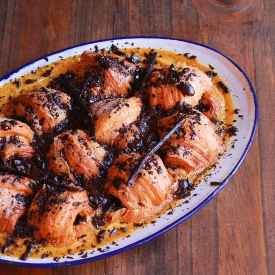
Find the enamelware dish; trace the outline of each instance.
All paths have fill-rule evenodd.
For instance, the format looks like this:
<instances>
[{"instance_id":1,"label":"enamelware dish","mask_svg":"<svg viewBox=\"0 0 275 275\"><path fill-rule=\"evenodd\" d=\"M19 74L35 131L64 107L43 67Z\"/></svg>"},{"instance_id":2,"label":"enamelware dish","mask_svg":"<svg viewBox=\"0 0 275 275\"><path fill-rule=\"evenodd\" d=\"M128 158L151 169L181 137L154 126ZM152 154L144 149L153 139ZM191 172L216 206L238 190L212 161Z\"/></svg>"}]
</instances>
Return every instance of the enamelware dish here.
<instances>
[{"instance_id":1,"label":"enamelware dish","mask_svg":"<svg viewBox=\"0 0 275 275\"><path fill-rule=\"evenodd\" d=\"M113 44L119 48L125 48L138 47L156 49L163 49L180 53L189 53L196 56L198 61L204 65L208 66L210 64L231 90L234 106L239 112L236 116L236 121L234 125L238 129L236 136L232 137L228 144L226 152L206 178L192 191L190 197L181 201L172 211L168 211L155 220L156 222L148 224L146 227L139 229L128 237L119 240L114 244L110 244L103 246L101 250L94 249L88 250L84 257L83 255L75 255L61 258L57 261L52 258L39 259L29 258L25 261L4 255L0 255L0 262L3 263L32 267L53 267L80 264L98 260L109 257L133 248L161 235L182 222L194 214L201 208L207 204L228 182L242 163L248 151L253 140L256 129L258 117L258 111L256 95L252 85L250 81L242 69L233 61L221 53L214 49L197 43L178 39L154 37L128 37L124 38L118 38L96 41L69 48L44 56L13 71L0 79L0 86L38 68L67 57L80 54L85 50L94 48L96 44L99 49L108 48ZM220 183L217 185L210 184L213 182ZM189 203L185 203L187 199Z\"/></svg>"}]
</instances>

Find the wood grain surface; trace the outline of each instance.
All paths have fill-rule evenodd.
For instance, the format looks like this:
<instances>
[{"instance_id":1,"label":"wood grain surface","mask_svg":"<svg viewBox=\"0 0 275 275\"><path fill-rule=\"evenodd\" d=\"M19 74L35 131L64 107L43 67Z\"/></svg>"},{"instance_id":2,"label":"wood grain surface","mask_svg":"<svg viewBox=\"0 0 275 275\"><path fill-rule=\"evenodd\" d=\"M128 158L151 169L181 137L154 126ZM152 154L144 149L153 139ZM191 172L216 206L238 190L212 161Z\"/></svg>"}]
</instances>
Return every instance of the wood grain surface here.
<instances>
[{"instance_id":1,"label":"wood grain surface","mask_svg":"<svg viewBox=\"0 0 275 275\"><path fill-rule=\"evenodd\" d=\"M189 219L163 235L130 251L99 261L76 266L44 269L20 267L0 264L0 274L25 275L43 275L140 274L172 275L177 274L237 274L253 274L258 275L275 274L275 148L275 117L274 113L275 97L275 0L160 0L156 1L112 0L0 0L0 77L33 59L63 48L98 39L127 36L163 36L191 40L213 47L229 57L242 67L252 82L257 92L259 107L259 121L258 130L248 155L237 172L227 185L211 202Z\"/></svg>"}]
</instances>

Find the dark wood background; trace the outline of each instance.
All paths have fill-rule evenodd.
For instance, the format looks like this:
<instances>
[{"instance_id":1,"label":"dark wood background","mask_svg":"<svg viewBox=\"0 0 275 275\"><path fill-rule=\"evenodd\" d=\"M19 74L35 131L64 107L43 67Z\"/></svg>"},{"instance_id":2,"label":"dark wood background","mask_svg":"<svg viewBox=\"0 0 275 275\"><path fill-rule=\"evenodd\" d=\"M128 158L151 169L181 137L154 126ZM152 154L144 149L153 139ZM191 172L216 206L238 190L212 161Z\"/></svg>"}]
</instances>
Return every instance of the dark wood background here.
<instances>
[{"instance_id":1,"label":"dark wood background","mask_svg":"<svg viewBox=\"0 0 275 275\"><path fill-rule=\"evenodd\" d=\"M98 39L127 36L164 36L190 40L208 45L215 48L232 59L244 69L256 89L259 103L260 113L258 129L254 142L243 164L226 187L205 207L185 222L161 236L134 249L104 260L77 266L48 269L26 268L0 264L0 274L25 275L29 274L46 275L125 274L250 274L275 274L275 186L275 149L275 117L274 113L275 95L275 15L275 0L160 0L156 1L112 0L0 0L0 77L14 69L41 56L66 47Z\"/></svg>"}]
</instances>

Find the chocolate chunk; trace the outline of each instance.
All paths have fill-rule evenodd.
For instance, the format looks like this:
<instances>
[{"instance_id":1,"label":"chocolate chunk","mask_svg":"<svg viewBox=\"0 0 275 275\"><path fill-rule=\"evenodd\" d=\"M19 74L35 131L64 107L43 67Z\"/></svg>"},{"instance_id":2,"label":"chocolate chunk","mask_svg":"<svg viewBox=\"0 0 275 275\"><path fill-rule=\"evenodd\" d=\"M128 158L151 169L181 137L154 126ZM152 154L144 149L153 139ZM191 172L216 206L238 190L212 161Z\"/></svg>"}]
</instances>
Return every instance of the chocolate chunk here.
<instances>
[{"instance_id":1,"label":"chocolate chunk","mask_svg":"<svg viewBox=\"0 0 275 275\"><path fill-rule=\"evenodd\" d=\"M177 86L178 89L185 95L189 96L193 96L195 93L195 91L193 87L189 83L185 82L180 82Z\"/></svg>"}]
</instances>

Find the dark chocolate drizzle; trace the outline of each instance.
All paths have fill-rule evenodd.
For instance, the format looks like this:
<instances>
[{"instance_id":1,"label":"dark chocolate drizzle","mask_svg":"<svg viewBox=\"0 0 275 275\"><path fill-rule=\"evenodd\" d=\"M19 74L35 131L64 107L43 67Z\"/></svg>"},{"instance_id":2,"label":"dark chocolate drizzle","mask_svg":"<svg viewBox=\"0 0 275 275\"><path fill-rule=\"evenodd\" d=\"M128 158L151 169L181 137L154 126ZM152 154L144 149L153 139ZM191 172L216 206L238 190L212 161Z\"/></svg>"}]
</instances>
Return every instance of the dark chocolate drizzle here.
<instances>
[{"instance_id":1,"label":"dark chocolate drizzle","mask_svg":"<svg viewBox=\"0 0 275 275\"><path fill-rule=\"evenodd\" d=\"M70 79L71 72L68 73L60 75L63 80L63 82L68 93L75 102L75 104L81 108L85 114L86 118L87 116L88 124L87 126L89 134L93 141L96 141L94 126L94 124L92 116L88 109L88 108L81 98L80 93L76 87L72 82Z\"/></svg>"},{"instance_id":2,"label":"dark chocolate drizzle","mask_svg":"<svg viewBox=\"0 0 275 275\"><path fill-rule=\"evenodd\" d=\"M230 93L230 89L221 81L219 81L218 84L222 89L225 93Z\"/></svg>"}]
</instances>

